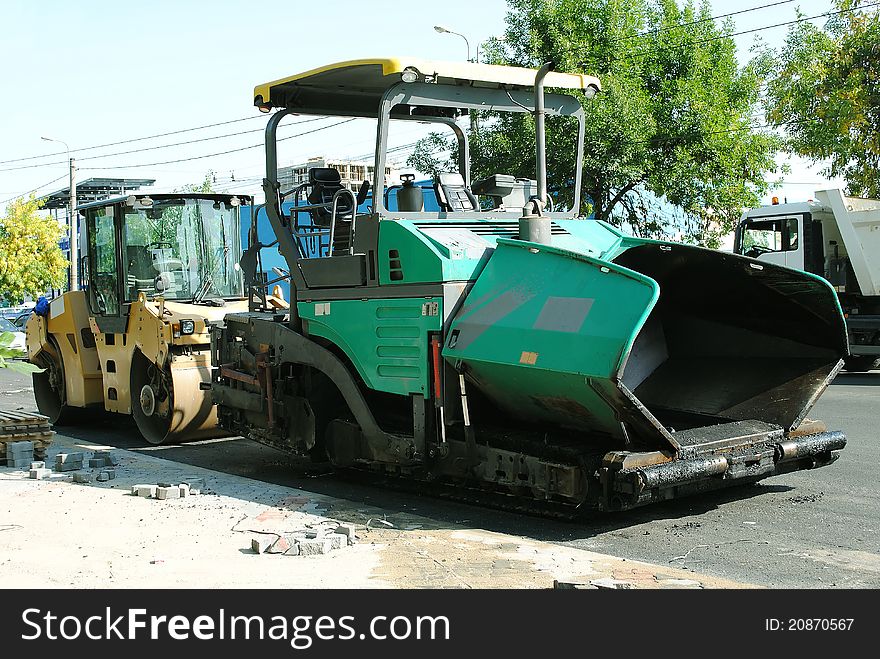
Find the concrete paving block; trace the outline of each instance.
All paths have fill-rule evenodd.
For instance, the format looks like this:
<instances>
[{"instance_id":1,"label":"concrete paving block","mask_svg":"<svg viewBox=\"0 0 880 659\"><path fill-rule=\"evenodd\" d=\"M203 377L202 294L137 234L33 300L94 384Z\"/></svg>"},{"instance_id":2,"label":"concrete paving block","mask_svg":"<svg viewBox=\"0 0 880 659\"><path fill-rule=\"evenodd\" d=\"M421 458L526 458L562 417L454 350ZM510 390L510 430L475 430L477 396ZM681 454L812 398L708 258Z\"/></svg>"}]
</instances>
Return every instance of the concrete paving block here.
<instances>
[{"instance_id":1,"label":"concrete paving block","mask_svg":"<svg viewBox=\"0 0 880 659\"><path fill-rule=\"evenodd\" d=\"M99 466L106 466L108 467L115 466L116 462L115 457L112 452L104 450L99 451L95 451L92 459L101 460L104 464Z\"/></svg>"},{"instance_id":2,"label":"concrete paving block","mask_svg":"<svg viewBox=\"0 0 880 659\"><path fill-rule=\"evenodd\" d=\"M68 462L60 464L56 464L55 471L62 472L76 471L82 469L82 463L76 462Z\"/></svg>"},{"instance_id":3,"label":"concrete paving block","mask_svg":"<svg viewBox=\"0 0 880 659\"><path fill-rule=\"evenodd\" d=\"M30 441L20 441L18 442L11 442L6 444L6 448L7 452L15 452L34 451L34 442Z\"/></svg>"},{"instance_id":4,"label":"concrete paving block","mask_svg":"<svg viewBox=\"0 0 880 659\"><path fill-rule=\"evenodd\" d=\"M50 478L52 472L50 469L42 468L35 469L31 469L29 475L31 479L41 480L45 479Z\"/></svg>"},{"instance_id":5,"label":"concrete paving block","mask_svg":"<svg viewBox=\"0 0 880 659\"><path fill-rule=\"evenodd\" d=\"M102 468L106 466L109 466L106 460L103 457L99 458L89 458L88 463L89 468Z\"/></svg>"},{"instance_id":6,"label":"concrete paving block","mask_svg":"<svg viewBox=\"0 0 880 659\"><path fill-rule=\"evenodd\" d=\"M29 468L32 458L32 457L24 459L16 459L11 461L7 459L7 466L19 469Z\"/></svg>"},{"instance_id":7,"label":"concrete paving block","mask_svg":"<svg viewBox=\"0 0 880 659\"><path fill-rule=\"evenodd\" d=\"M147 498L154 498L157 493L157 486L150 484L142 484L134 486L137 496Z\"/></svg>"},{"instance_id":8,"label":"concrete paving block","mask_svg":"<svg viewBox=\"0 0 880 659\"><path fill-rule=\"evenodd\" d=\"M56 464L62 463L75 462L82 463L84 459L84 454L80 452L73 453L60 453L56 455Z\"/></svg>"},{"instance_id":9,"label":"concrete paving block","mask_svg":"<svg viewBox=\"0 0 880 659\"><path fill-rule=\"evenodd\" d=\"M43 461L36 461L31 463L31 470L44 469L45 469L45 462Z\"/></svg>"},{"instance_id":10,"label":"concrete paving block","mask_svg":"<svg viewBox=\"0 0 880 659\"><path fill-rule=\"evenodd\" d=\"M184 498L190 495L190 490L189 485L188 485L184 483L184 484L179 485L180 498Z\"/></svg>"},{"instance_id":11,"label":"concrete paving block","mask_svg":"<svg viewBox=\"0 0 880 659\"><path fill-rule=\"evenodd\" d=\"M253 551L258 554L263 554L274 544L275 538L270 535L260 535L252 538L251 545Z\"/></svg>"},{"instance_id":12,"label":"concrete paving block","mask_svg":"<svg viewBox=\"0 0 880 659\"><path fill-rule=\"evenodd\" d=\"M605 577L600 579L590 580L590 585L600 589L631 589L636 588L634 584L629 582L618 580L611 577Z\"/></svg>"},{"instance_id":13,"label":"concrete paving block","mask_svg":"<svg viewBox=\"0 0 880 659\"><path fill-rule=\"evenodd\" d=\"M323 538L319 538L317 539L305 539L298 542L301 555L306 556L321 555L329 553L331 550L331 540Z\"/></svg>"},{"instance_id":14,"label":"concrete paving block","mask_svg":"<svg viewBox=\"0 0 880 659\"><path fill-rule=\"evenodd\" d=\"M187 476L181 480L181 483L189 486L192 491L194 489L203 490L206 488L206 483L205 478L198 476Z\"/></svg>"},{"instance_id":15,"label":"concrete paving block","mask_svg":"<svg viewBox=\"0 0 880 659\"><path fill-rule=\"evenodd\" d=\"M330 533L325 537L331 541L331 549L334 550L340 549L348 546L348 540L347 536L337 533Z\"/></svg>"},{"instance_id":16,"label":"concrete paving block","mask_svg":"<svg viewBox=\"0 0 880 659\"><path fill-rule=\"evenodd\" d=\"M301 551L298 542L295 542L285 553L286 556L299 556Z\"/></svg>"},{"instance_id":17,"label":"concrete paving block","mask_svg":"<svg viewBox=\"0 0 880 659\"><path fill-rule=\"evenodd\" d=\"M292 546L296 544L294 540L293 542L287 537L281 536L270 545L266 551L266 553L273 554L285 554Z\"/></svg>"},{"instance_id":18,"label":"concrete paving block","mask_svg":"<svg viewBox=\"0 0 880 659\"><path fill-rule=\"evenodd\" d=\"M157 487L156 493L156 497L161 500L165 500L176 499L180 497L180 491L178 486L161 486L161 485Z\"/></svg>"},{"instance_id":19,"label":"concrete paving block","mask_svg":"<svg viewBox=\"0 0 880 659\"><path fill-rule=\"evenodd\" d=\"M346 537L348 546L355 544L356 540L355 528L354 525L348 524L339 524L335 529L334 533L340 534Z\"/></svg>"},{"instance_id":20,"label":"concrete paving block","mask_svg":"<svg viewBox=\"0 0 880 659\"><path fill-rule=\"evenodd\" d=\"M97 479L100 482L106 482L115 479L115 470L109 468L103 470L98 474Z\"/></svg>"},{"instance_id":21,"label":"concrete paving block","mask_svg":"<svg viewBox=\"0 0 880 659\"><path fill-rule=\"evenodd\" d=\"M91 483L92 478L90 474L86 473L73 473L73 482L75 483L86 484Z\"/></svg>"}]
</instances>

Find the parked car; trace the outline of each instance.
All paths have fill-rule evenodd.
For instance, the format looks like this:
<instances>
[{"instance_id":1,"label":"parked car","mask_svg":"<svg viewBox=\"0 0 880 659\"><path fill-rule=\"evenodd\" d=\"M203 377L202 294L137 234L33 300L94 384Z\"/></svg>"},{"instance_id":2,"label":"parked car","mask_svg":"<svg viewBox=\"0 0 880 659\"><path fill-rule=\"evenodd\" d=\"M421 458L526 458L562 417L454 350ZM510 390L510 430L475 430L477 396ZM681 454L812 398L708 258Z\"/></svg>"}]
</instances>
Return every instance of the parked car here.
<instances>
[{"instance_id":1,"label":"parked car","mask_svg":"<svg viewBox=\"0 0 880 659\"><path fill-rule=\"evenodd\" d=\"M26 351L26 336L24 332L6 317L0 316L0 332L11 332L15 337L8 347Z\"/></svg>"},{"instance_id":2,"label":"parked car","mask_svg":"<svg viewBox=\"0 0 880 659\"><path fill-rule=\"evenodd\" d=\"M9 318L13 324L19 329L23 330L28 320L33 312L33 308L29 308L20 312L15 316Z\"/></svg>"}]
</instances>

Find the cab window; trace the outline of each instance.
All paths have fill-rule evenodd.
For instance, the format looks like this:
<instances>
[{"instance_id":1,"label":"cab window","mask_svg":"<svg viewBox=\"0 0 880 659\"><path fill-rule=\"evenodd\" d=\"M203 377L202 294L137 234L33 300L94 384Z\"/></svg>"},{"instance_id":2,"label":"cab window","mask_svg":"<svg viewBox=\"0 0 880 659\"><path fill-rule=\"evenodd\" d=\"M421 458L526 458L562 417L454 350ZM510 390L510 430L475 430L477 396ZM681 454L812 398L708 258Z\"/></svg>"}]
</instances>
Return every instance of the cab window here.
<instances>
[{"instance_id":1,"label":"cab window","mask_svg":"<svg viewBox=\"0 0 880 659\"><path fill-rule=\"evenodd\" d=\"M798 220L794 218L778 218L770 220L752 220L745 224L743 231L742 246L742 253L747 256L756 257L764 253L794 251L798 249Z\"/></svg>"},{"instance_id":2,"label":"cab window","mask_svg":"<svg viewBox=\"0 0 880 659\"><path fill-rule=\"evenodd\" d=\"M91 276L89 280L89 296L92 308L95 312L106 315L117 315L119 310L117 254L117 243L115 227L114 207L106 207L87 211L87 218L89 237L89 251L91 266Z\"/></svg>"}]
</instances>

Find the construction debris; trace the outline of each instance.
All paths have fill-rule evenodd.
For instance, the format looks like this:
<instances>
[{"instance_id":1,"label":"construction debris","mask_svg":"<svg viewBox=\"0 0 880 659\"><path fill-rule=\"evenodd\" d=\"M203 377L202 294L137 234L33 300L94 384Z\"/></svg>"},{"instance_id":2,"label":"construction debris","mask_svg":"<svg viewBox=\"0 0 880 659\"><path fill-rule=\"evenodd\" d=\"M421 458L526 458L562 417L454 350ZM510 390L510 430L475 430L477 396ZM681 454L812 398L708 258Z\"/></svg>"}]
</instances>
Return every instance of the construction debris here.
<instances>
[{"instance_id":1,"label":"construction debris","mask_svg":"<svg viewBox=\"0 0 880 659\"><path fill-rule=\"evenodd\" d=\"M333 532L327 532L323 529L315 530L309 528L283 534L264 533L252 538L251 543L252 550L258 554L283 554L289 556L309 556L322 555L355 544L354 526L339 524Z\"/></svg>"},{"instance_id":2,"label":"construction debris","mask_svg":"<svg viewBox=\"0 0 880 659\"><path fill-rule=\"evenodd\" d=\"M155 498L161 500L166 500L184 498L200 494L200 490L190 487L188 483L173 484L166 482L160 482L157 484L140 484L132 486L131 491L132 496L137 496L145 498ZM103 469L99 475L98 480L102 480L101 476L106 473L108 477L106 480L115 478L115 469Z\"/></svg>"},{"instance_id":3,"label":"construction debris","mask_svg":"<svg viewBox=\"0 0 880 659\"><path fill-rule=\"evenodd\" d=\"M92 480L92 476L88 473L75 473L71 476L73 476L73 482L81 484L90 484Z\"/></svg>"},{"instance_id":4,"label":"construction debris","mask_svg":"<svg viewBox=\"0 0 880 659\"><path fill-rule=\"evenodd\" d=\"M251 542L252 549L255 553L260 554L265 553L274 543L274 539L270 536L264 535L253 538Z\"/></svg>"},{"instance_id":5,"label":"construction debris","mask_svg":"<svg viewBox=\"0 0 880 659\"><path fill-rule=\"evenodd\" d=\"M43 480L51 477L52 470L44 468L32 468L29 473L29 477L32 479ZM41 463L33 463L36 464L43 464Z\"/></svg>"}]
</instances>

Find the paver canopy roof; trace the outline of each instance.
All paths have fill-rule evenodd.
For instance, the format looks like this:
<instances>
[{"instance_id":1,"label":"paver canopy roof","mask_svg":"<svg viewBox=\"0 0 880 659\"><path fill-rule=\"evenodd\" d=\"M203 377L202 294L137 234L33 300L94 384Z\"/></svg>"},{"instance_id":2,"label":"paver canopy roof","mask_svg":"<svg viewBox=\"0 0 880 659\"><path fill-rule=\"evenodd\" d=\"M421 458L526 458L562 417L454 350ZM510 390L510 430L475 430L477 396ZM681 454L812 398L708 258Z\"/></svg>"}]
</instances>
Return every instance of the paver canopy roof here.
<instances>
[{"instance_id":1,"label":"paver canopy roof","mask_svg":"<svg viewBox=\"0 0 880 659\"><path fill-rule=\"evenodd\" d=\"M256 86L254 90L254 104L267 110L273 107L300 108L314 112L320 110L339 111L346 109L352 114L374 116L383 95L388 88L401 81L415 81L480 88L527 90L533 88L536 70L524 68L462 62L435 61L412 58L390 58L355 60L332 64ZM572 89L601 88L599 80L592 76L550 72L544 81L547 88Z\"/></svg>"}]
</instances>

